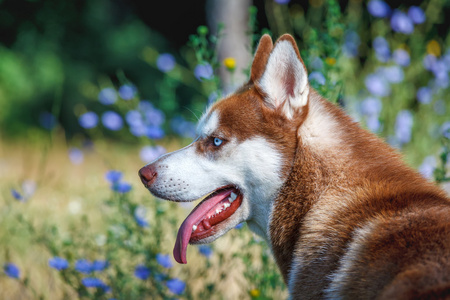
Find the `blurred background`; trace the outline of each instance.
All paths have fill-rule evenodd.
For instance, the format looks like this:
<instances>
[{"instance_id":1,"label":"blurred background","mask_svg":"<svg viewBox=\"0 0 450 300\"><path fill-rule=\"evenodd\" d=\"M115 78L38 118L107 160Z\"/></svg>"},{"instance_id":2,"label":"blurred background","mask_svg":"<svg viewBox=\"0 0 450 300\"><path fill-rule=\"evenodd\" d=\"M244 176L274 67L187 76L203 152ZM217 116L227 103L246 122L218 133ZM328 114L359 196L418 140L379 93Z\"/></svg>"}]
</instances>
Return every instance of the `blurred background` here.
<instances>
[{"instance_id":1,"label":"blurred background","mask_svg":"<svg viewBox=\"0 0 450 300\"><path fill-rule=\"evenodd\" d=\"M176 266L170 254L178 227L193 206L168 203L152 198L140 183L137 173L140 167L167 152L189 144L195 137L195 124L207 105L229 93L247 80L253 52L262 34L267 33L275 39L284 33L291 33L296 39L303 59L308 68L310 84L333 103L342 107L357 121L403 153L405 161L428 179L443 185L449 180L450 101L449 84L450 61L449 0L405 1L398 3L375 0L336 1L332 0L228 0L168 1L78 0L74 1L0 0L0 263L4 269L0 276L0 294L9 299L176 299L262 299L285 298L287 293L267 246L249 232L244 223L211 246L190 247L187 266Z\"/></svg>"}]
</instances>

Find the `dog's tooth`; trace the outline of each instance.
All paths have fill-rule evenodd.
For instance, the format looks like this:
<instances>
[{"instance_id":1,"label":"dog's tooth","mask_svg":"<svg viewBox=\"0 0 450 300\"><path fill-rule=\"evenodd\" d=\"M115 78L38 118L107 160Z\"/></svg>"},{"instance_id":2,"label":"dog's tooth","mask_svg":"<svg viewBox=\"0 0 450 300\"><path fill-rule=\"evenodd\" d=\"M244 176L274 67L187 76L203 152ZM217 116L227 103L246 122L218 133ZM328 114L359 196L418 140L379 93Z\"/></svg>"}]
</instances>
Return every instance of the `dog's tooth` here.
<instances>
[{"instance_id":1,"label":"dog's tooth","mask_svg":"<svg viewBox=\"0 0 450 300\"><path fill-rule=\"evenodd\" d=\"M228 201L229 203L233 203L235 201L230 197L229 196Z\"/></svg>"},{"instance_id":2,"label":"dog's tooth","mask_svg":"<svg viewBox=\"0 0 450 300\"><path fill-rule=\"evenodd\" d=\"M229 203L224 203L224 207L225 209L231 206L231 204Z\"/></svg>"},{"instance_id":3,"label":"dog's tooth","mask_svg":"<svg viewBox=\"0 0 450 300\"><path fill-rule=\"evenodd\" d=\"M195 231L197 229L197 225L193 225L192 230L193 231Z\"/></svg>"},{"instance_id":4,"label":"dog's tooth","mask_svg":"<svg viewBox=\"0 0 450 300\"><path fill-rule=\"evenodd\" d=\"M215 212L217 213L215 214L217 214L221 213L220 212L219 208L218 210L217 208Z\"/></svg>"},{"instance_id":5,"label":"dog's tooth","mask_svg":"<svg viewBox=\"0 0 450 300\"><path fill-rule=\"evenodd\" d=\"M230 195L230 198L234 201L237 197L237 193L236 195L233 191Z\"/></svg>"}]
</instances>

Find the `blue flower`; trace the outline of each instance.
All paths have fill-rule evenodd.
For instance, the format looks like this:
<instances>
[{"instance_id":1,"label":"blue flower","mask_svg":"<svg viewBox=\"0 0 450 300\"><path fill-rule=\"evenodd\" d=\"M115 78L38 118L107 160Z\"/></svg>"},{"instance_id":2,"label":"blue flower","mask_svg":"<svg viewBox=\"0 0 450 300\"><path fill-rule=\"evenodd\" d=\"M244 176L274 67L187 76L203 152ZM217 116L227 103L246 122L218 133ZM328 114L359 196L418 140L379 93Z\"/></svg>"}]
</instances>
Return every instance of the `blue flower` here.
<instances>
[{"instance_id":1,"label":"blue flower","mask_svg":"<svg viewBox=\"0 0 450 300\"><path fill-rule=\"evenodd\" d=\"M77 165L82 163L84 159L84 155L82 151L80 149L73 147L69 149L69 158L72 163Z\"/></svg>"},{"instance_id":2,"label":"blue flower","mask_svg":"<svg viewBox=\"0 0 450 300\"><path fill-rule=\"evenodd\" d=\"M86 277L81 280L81 282L85 287L90 288L104 288L108 286L100 279L95 277Z\"/></svg>"},{"instance_id":3,"label":"blue flower","mask_svg":"<svg viewBox=\"0 0 450 300\"><path fill-rule=\"evenodd\" d=\"M399 83L403 81L404 77L404 73L402 68L396 65L391 66L385 67L384 67L381 69L384 76L389 82L394 83Z\"/></svg>"},{"instance_id":4,"label":"blue flower","mask_svg":"<svg viewBox=\"0 0 450 300\"><path fill-rule=\"evenodd\" d=\"M374 73L375 74L371 74L366 77L365 82L366 87L371 94L375 96L383 97L389 95L391 91L390 88L389 84L380 74Z\"/></svg>"},{"instance_id":5,"label":"blue flower","mask_svg":"<svg viewBox=\"0 0 450 300\"><path fill-rule=\"evenodd\" d=\"M235 229L239 229L243 228L244 224L245 223L241 223L237 225L236 224Z\"/></svg>"},{"instance_id":6,"label":"blue flower","mask_svg":"<svg viewBox=\"0 0 450 300\"><path fill-rule=\"evenodd\" d=\"M125 119L129 126L139 126L143 125L143 120L141 112L140 112L137 110L130 110L126 113L125 118Z\"/></svg>"},{"instance_id":7,"label":"blue flower","mask_svg":"<svg viewBox=\"0 0 450 300\"><path fill-rule=\"evenodd\" d=\"M406 34L411 34L414 30L414 25L412 21L408 16L408 15L398 10L395 10L391 18L391 23L390 21L391 26L394 31Z\"/></svg>"},{"instance_id":8,"label":"blue flower","mask_svg":"<svg viewBox=\"0 0 450 300\"><path fill-rule=\"evenodd\" d=\"M162 155L166 153L166 149L163 147L158 145L158 146L151 147L153 146L145 146L141 149L140 153L140 157L143 162L145 163L149 163L155 160L161 156Z\"/></svg>"},{"instance_id":9,"label":"blue flower","mask_svg":"<svg viewBox=\"0 0 450 300\"><path fill-rule=\"evenodd\" d=\"M165 115L164 114L161 110L154 108L153 108L144 112L144 114L147 124L154 126L160 126L164 123L165 119Z\"/></svg>"},{"instance_id":10,"label":"blue flower","mask_svg":"<svg viewBox=\"0 0 450 300\"><path fill-rule=\"evenodd\" d=\"M137 206L134 211L134 218L139 227L144 227L144 228L149 226L149 224L146 218L146 211L145 207L141 206Z\"/></svg>"},{"instance_id":11,"label":"blue flower","mask_svg":"<svg viewBox=\"0 0 450 300\"><path fill-rule=\"evenodd\" d=\"M393 60L399 65L405 67L409 65L410 63L410 56L408 52L406 50L402 49L398 49L394 51L393 56Z\"/></svg>"},{"instance_id":12,"label":"blue flower","mask_svg":"<svg viewBox=\"0 0 450 300\"><path fill-rule=\"evenodd\" d=\"M419 88L416 94L416 96L419 102L423 104L427 104L431 103L433 95L431 88L427 87L422 87L420 88Z\"/></svg>"},{"instance_id":13,"label":"blue flower","mask_svg":"<svg viewBox=\"0 0 450 300\"><path fill-rule=\"evenodd\" d=\"M448 121L444 123L443 124L441 127L441 132L444 137L448 139L450 139L450 121Z\"/></svg>"},{"instance_id":14,"label":"blue flower","mask_svg":"<svg viewBox=\"0 0 450 300\"><path fill-rule=\"evenodd\" d=\"M381 100L375 97L368 97L362 101L361 104L361 113L368 116L376 116L380 114L382 108L382 104Z\"/></svg>"},{"instance_id":15,"label":"blue flower","mask_svg":"<svg viewBox=\"0 0 450 300\"><path fill-rule=\"evenodd\" d=\"M92 112L87 112L85 113L79 117L79 123L82 127L86 129L90 129L96 127L98 123L98 117L96 113Z\"/></svg>"},{"instance_id":16,"label":"blue flower","mask_svg":"<svg viewBox=\"0 0 450 300\"><path fill-rule=\"evenodd\" d=\"M24 198L17 190L13 189L11 189L11 194L15 199L20 201L24 200Z\"/></svg>"},{"instance_id":17,"label":"blue flower","mask_svg":"<svg viewBox=\"0 0 450 300\"><path fill-rule=\"evenodd\" d=\"M130 184L126 182L117 182L112 185L111 184L111 189L116 192L123 194L128 192L131 191L132 187L131 184Z\"/></svg>"},{"instance_id":18,"label":"blue flower","mask_svg":"<svg viewBox=\"0 0 450 300\"><path fill-rule=\"evenodd\" d=\"M89 261L85 259L80 259L75 262L75 270L76 270L81 273L88 274L92 272L92 263Z\"/></svg>"},{"instance_id":19,"label":"blue flower","mask_svg":"<svg viewBox=\"0 0 450 300\"><path fill-rule=\"evenodd\" d=\"M166 282L166 285L171 292L177 295L181 295L184 292L186 284L182 281L176 278L175 279L171 279Z\"/></svg>"},{"instance_id":20,"label":"blue flower","mask_svg":"<svg viewBox=\"0 0 450 300\"><path fill-rule=\"evenodd\" d=\"M158 56L156 63L158 69L163 72L168 72L172 70L175 66L176 62L174 56L168 53L163 53Z\"/></svg>"},{"instance_id":21,"label":"blue flower","mask_svg":"<svg viewBox=\"0 0 450 300\"><path fill-rule=\"evenodd\" d=\"M203 63L196 66L194 70L194 74L197 79L201 81L205 80L204 79L208 80L213 78L213 70L211 65L207 63Z\"/></svg>"},{"instance_id":22,"label":"blue flower","mask_svg":"<svg viewBox=\"0 0 450 300\"><path fill-rule=\"evenodd\" d=\"M117 94L115 90L115 89L108 87L103 89L99 92L98 97L99 102L105 105L109 105L115 103L117 100Z\"/></svg>"},{"instance_id":23,"label":"blue flower","mask_svg":"<svg viewBox=\"0 0 450 300\"><path fill-rule=\"evenodd\" d=\"M57 121L54 115L49 112L43 111L39 116L39 122L43 128L50 130L54 128L57 123Z\"/></svg>"},{"instance_id":24,"label":"blue flower","mask_svg":"<svg viewBox=\"0 0 450 300\"><path fill-rule=\"evenodd\" d=\"M422 164L420 166L418 170L422 175L424 177L427 179L432 179L434 174L434 171L436 167L437 163L436 158L433 156L427 156L424 160Z\"/></svg>"},{"instance_id":25,"label":"blue flower","mask_svg":"<svg viewBox=\"0 0 450 300\"><path fill-rule=\"evenodd\" d=\"M148 126L146 129L146 136L151 139L159 139L163 138L165 134L163 129L159 127L155 126Z\"/></svg>"},{"instance_id":26,"label":"blue flower","mask_svg":"<svg viewBox=\"0 0 450 300\"><path fill-rule=\"evenodd\" d=\"M203 255L208 258L212 255L213 252L210 246L206 245L200 245L198 248L199 252Z\"/></svg>"},{"instance_id":27,"label":"blue flower","mask_svg":"<svg viewBox=\"0 0 450 300\"><path fill-rule=\"evenodd\" d=\"M387 3L381 0L372 0L367 4L367 8L369 12L369 13L375 17L384 18L384 17L388 17L391 11L391 9Z\"/></svg>"},{"instance_id":28,"label":"blue flower","mask_svg":"<svg viewBox=\"0 0 450 300\"><path fill-rule=\"evenodd\" d=\"M135 277L139 278L137 279L145 280L149 278L151 273L150 269L144 265L141 264L141 265L136 266L134 273Z\"/></svg>"},{"instance_id":29,"label":"blue flower","mask_svg":"<svg viewBox=\"0 0 450 300\"><path fill-rule=\"evenodd\" d=\"M345 33L344 39L343 52L346 56L350 57L354 57L358 55L358 49L361 42L359 35L354 31L350 30Z\"/></svg>"},{"instance_id":30,"label":"blue flower","mask_svg":"<svg viewBox=\"0 0 450 300\"><path fill-rule=\"evenodd\" d=\"M375 51L376 58L380 61L382 62L386 62L389 60L390 56L390 51L389 44L386 39L380 36L377 36L373 41L373 47Z\"/></svg>"},{"instance_id":31,"label":"blue flower","mask_svg":"<svg viewBox=\"0 0 450 300\"><path fill-rule=\"evenodd\" d=\"M275 2L282 5L288 4L291 0L274 0L274 2Z\"/></svg>"},{"instance_id":32,"label":"blue flower","mask_svg":"<svg viewBox=\"0 0 450 300\"><path fill-rule=\"evenodd\" d=\"M56 256L48 260L48 262L49 266L55 269L59 270L63 270L68 268L69 266L69 264L67 260L63 258Z\"/></svg>"},{"instance_id":33,"label":"blue flower","mask_svg":"<svg viewBox=\"0 0 450 300\"><path fill-rule=\"evenodd\" d=\"M428 54L424 57L423 62L424 68L427 70L432 71L435 65L436 65L437 59L434 55Z\"/></svg>"},{"instance_id":34,"label":"blue flower","mask_svg":"<svg viewBox=\"0 0 450 300\"><path fill-rule=\"evenodd\" d=\"M12 263L8 263L4 265L4 271L6 275L12 278L14 278L18 279L20 276L20 271L18 267L14 264Z\"/></svg>"},{"instance_id":35,"label":"blue flower","mask_svg":"<svg viewBox=\"0 0 450 300\"><path fill-rule=\"evenodd\" d=\"M313 82L314 81L321 85L324 85L326 82L326 80L324 76L321 72L315 71L314 71L309 74L309 81Z\"/></svg>"},{"instance_id":36,"label":"blue flower","mask_svg":"<svg viewBox=\"0 0 450 300\"><path fill-rule=\"evenodd\" d=\"M104 270L109 267L109 262L106 260L95 260L94 262L93 260L91 267L93 272L99 272Z\"/></svg>"},{"instance_id":37,"label":"blue flower","mask_svg":"<svg viewBox=\"0 0 450 300\"><path fill-rule=\"evenodd\" d=\"M123 121L120 115L117 113L113 111L106 111L102 116L102 122L105 127L110 130L115 131L120 130L123 126Z\"/></svg>"},{"instance_id":38,"label":"blue flower","mask_svg":"<svg viewBox=\"0 0 450 300\"><path fill-rule=\"evenodd\" d=\"M167 268L171 268L173 265L172 261L169 255L166 255L159 253L156 255L156 259L159 265L160 264L162 267Z\"/></svg>"},{"instance_id":39,"label":"blue flower","mask_svg":"<svg viewBox=\"0 0 450 300\"><path fill-rule=\"evenodd\" d=\"M395 127L395 135L399 143L402 144L408 143L411 139L412 128L413 124L413 117L410 111L406 110L403 110L398 113L396 120Z\"/></svg>"},{"instance_id":40,"label":"blue flower","mask_svg":"<svg viewBox=\"0 0 450 300\"><path fill-rule=\"evenodd\" d=\"M120 86L118 93L119 92L120 97L125 100L130 100L134 98L137 90L136 89L134 86L127 84Z\"/></svg>"},{"instance_id":41,"label":"blue flower","mask_svg":"<svg viewBox=\"0 0 450 300\"><path fill-rule=\"evenodd\" d=\"M122 173L122 172L114 170L109 170L105 175L106 180L113 184L119 182L121 179L123 174Z\"/></svg>"},{"instance_id":42,"label":"blue flower","mask_svg":"<svg viewBox=\"0 0 450 300\"><path fill-rule=\"evenodd\" d=\"M420 24L424 23L426 19L425 14L421 8L417 6L411 6L408 11L408 15L411 20L416 24Z\"/></svg>"},{"instance_id":43,"label":"blue flower","mask_svg":"<svg viewBox=\"0 0 450 300\"><path fill-rule=\"evenodd\" d=\"M171 121L171 127L174 132L175 133L183 137L190 138L195 138L196 134L196 126L194 123L187 121L181 116L175 116Z\"/></svg>"}]
</instances>

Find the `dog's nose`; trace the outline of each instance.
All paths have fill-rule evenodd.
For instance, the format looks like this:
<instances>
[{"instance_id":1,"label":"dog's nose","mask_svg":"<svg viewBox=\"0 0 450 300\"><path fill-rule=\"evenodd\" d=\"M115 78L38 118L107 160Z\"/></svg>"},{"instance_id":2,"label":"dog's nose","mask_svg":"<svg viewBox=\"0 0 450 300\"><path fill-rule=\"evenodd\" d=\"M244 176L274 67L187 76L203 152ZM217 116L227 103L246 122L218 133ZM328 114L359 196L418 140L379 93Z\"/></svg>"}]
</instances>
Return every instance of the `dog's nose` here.
<instances>
[{"instance_id":1,"label":"dog's nose","mask_svg":"<svg viewBox=\"0 0 450 300\"><path fill-rule=\"evenodd\" d=\"M145 187L149 187L156 178L157 175L155 167L151 165L146 165L148 166L145 166L139 170L139 175L141 179L141 180Z\"/></svg>"}]
</instances>

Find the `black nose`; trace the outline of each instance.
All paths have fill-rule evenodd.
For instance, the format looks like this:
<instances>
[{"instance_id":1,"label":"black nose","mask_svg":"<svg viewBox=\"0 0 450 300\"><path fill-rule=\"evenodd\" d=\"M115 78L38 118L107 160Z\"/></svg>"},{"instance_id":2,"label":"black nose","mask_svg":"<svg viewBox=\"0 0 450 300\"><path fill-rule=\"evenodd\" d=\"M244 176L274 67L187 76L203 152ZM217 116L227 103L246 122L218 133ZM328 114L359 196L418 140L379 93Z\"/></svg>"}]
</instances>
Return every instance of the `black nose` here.
<instances>
[{"instance_id":1,"label":"black nose","mask_svg":"<svg viewBox=\"0 0 450 300\"><path fill-rule=\"evenodd\" d=\"M147 165L139 170L139 175L141 179L141 180L145 187L149 187L155 179L156 179L157 175L155 167L151 165Z\"/></svg>"}]
</instances>

